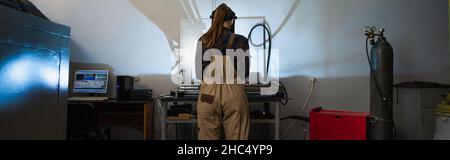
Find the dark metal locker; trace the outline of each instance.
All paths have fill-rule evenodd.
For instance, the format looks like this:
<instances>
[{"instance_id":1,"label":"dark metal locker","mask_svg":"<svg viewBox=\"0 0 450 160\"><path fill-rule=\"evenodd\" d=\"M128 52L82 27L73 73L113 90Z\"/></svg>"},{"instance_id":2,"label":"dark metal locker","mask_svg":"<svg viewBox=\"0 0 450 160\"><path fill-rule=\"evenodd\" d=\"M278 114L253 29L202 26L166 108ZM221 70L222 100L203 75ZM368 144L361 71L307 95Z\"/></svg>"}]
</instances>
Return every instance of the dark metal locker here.
<instances>
[{"instance_id":1,"label":"dark metal locker","mask_svg":"<svg viewBox=\"0 0 450 160\"><path fill-rule=\"evenodd\" d=\"M65 131L69 69L69 60L70 28L53 22L2 6L0 6L0 139L65 139Z\"/></svg>"}]
</instances>

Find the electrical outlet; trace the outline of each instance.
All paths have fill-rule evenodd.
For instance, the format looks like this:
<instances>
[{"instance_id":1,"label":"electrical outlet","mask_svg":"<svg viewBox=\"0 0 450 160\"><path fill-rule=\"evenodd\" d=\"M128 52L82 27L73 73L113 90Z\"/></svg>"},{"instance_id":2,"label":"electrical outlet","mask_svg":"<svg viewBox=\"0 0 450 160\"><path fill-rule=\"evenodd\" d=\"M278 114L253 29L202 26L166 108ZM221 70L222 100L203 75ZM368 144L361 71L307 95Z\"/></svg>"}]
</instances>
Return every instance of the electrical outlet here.
<instances>
[{"instance_id":1,"label":"electrical outlet","mask_svg":"<svg viewBox=\"0 0 450 160\"><path fill-rule=\"evenodd\" d=\"M310 77L310 83L313 83L311 84L316 83L316 78L312 77Z\"/></svg>"}]
</instances>

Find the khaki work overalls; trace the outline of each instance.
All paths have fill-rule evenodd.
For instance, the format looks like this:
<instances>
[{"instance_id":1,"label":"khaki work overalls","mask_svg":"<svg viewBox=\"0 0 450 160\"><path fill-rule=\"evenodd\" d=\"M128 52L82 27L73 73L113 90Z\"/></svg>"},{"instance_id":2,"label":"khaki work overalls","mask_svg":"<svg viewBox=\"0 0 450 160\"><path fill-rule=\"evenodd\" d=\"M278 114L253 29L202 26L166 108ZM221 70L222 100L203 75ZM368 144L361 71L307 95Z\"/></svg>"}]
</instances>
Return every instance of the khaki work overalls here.
<instances>
[{"instance_id":1,"label":"khaki work overalls","mask_svg":"<svg viewBox=\"0 0 450 160\"><path fill-rule=\"evenodd\" d=\"M203 83L200 88L200 93L197 107L198 123L198 140L218 140L221 138L222 128L226 140L247 140L249 135L249 115L250 113L248 100L244 89L244 85L234 84L207 84ZM231 49L235 36L233 33L228 43L228 49Z\"/></svg>"}]
</instances>

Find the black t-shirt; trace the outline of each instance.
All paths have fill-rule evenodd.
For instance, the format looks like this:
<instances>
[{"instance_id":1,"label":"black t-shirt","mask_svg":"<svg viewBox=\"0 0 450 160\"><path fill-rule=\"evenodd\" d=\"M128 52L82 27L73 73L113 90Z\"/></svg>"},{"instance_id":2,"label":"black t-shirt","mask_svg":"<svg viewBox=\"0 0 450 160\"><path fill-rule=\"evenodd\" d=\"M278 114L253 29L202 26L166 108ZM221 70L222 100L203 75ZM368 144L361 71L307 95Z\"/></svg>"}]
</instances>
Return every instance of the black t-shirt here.
<instances>
[{"instance_id":1,"label":"black t-shirt","mask_svg":"<svg viewBox=\"0 0 450 160\"><path fill-rule=\"evenodd\" d=\"M232 44L230 48L228 48L229 43L231 36L232 38L233 33L229 31L225 31L222 35L216 42L214 49L219 49L224 56L226 55L226 50L229 49L235 49L233 50L241 49L245 52L249 50L249 43L247 38L241 35L236 34ZM198 79L203 80L203 72L207 66L212 62L209 61L203 61L201 62L202 66L201 70L196 69L196 74L198 78ZM249 78L250 66L250 57L246 57L245 62L245 68L246 66L245 73L245 78ZM208 48L202 43L202 57L196 57L196 60L202 60L202 58L204 54L208 49L212 49L213 48ZM235 57L234 64L235 69L237 70L237 57ZM199 42L202 42L202 38L201 40L200 38ZM200 64L197 61L196 64ZM196 55L199 56L201 55Z\"/></svg>"}]
</instances>

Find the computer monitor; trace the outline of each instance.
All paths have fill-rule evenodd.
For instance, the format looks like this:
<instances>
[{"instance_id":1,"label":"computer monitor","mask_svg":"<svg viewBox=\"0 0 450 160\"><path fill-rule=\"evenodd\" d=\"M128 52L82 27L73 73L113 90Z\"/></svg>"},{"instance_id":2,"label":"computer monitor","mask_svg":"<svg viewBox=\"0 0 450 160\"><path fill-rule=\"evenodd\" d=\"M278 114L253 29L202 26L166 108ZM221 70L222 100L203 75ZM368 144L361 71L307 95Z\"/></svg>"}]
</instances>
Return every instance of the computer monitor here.
<instances>
[{"instance_id":1,"label":"computer monitor","mask_svg":"<svg viewBox=\"0 0 450 160\"><path fill-rule=\"evenodd\" d=\"M73 93L78 94L106 94L108 91L108 85L109 71L107 70L77 70L75 73L75 79L73 89Z\"/></svg>"}]
</instances>

